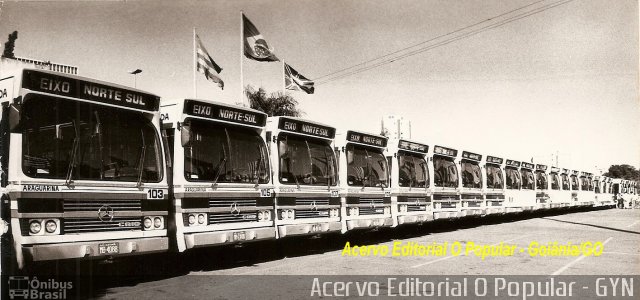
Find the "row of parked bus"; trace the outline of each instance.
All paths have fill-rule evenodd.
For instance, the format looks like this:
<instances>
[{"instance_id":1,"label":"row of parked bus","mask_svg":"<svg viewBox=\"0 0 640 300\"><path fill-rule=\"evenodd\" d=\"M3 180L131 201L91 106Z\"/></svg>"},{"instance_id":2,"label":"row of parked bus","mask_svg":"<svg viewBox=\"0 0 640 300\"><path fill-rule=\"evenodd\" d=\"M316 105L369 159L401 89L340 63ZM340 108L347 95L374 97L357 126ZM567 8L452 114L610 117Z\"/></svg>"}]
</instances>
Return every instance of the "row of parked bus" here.
<instances>
[{"instance_id":1,"label":"row of parked bus","mask_svg":"<svg viewBox=\"0 0 640 300\"><path fill-rule=\"evenodd\" d=\"M168 251L183 251L193 248L308 235L317 235L465 217L580 206L614 206L614 196L620 193L637 198L637 183L594 175L589 173L508 159L494 153L480 154L460 149L405 140L389 140L384 136L352 130L338 131L332 126L292 117L270 117L259 111L212 101L192 99L161 101L159 97L142 91L86 78L35 69L21 69L13 75L0 77L2 116L0 129L1 143L2 188L3 250L20 268L31 262L62 259L103 258Z\"/></svg>"}]
</instances>

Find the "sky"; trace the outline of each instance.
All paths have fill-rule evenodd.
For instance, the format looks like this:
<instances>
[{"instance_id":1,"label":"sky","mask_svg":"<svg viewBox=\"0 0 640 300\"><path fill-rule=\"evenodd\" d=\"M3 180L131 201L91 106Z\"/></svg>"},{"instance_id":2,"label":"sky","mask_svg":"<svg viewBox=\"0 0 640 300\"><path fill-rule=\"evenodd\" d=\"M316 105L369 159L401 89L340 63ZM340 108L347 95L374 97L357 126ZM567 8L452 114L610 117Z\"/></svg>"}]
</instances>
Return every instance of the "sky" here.
<instances>
[{"instance_id":1,"label":"sky","mask_svg":"<svg viewBox=\"0 0 640 300\"><path fill-rule=\"evenodd\" d=\"M313 95L289 91L299 102L306 118L337 127L339 131L356 130L379 134L383 115L394 115L411 121L412 140L433 146L440 145L482 154L547 164L557 154L560 166L597 173L613 164L628 164L640 168L640 132L638 2L630 0L574 0L502 26L357 74L318 85ZM241 84L264 88L271 93L282 90L282 64L242 60L240 30L241 10L250 19L274 49L275 54L307 78L314 79L456 30L530 4L535 8L558 0L271 0L155 1L5 1L0 12L0 37L3 43L10 32L19 31L14 55L78 66L80 75L131 86L135 78L126 72L138 68L144 71L137 76L137 88L154 93L166 99L199 97L233 104L241 101ZM197 73L194 94L193 37L194 28L213 59L223 68L224 91Z\"/></svg>"}]
</instances>

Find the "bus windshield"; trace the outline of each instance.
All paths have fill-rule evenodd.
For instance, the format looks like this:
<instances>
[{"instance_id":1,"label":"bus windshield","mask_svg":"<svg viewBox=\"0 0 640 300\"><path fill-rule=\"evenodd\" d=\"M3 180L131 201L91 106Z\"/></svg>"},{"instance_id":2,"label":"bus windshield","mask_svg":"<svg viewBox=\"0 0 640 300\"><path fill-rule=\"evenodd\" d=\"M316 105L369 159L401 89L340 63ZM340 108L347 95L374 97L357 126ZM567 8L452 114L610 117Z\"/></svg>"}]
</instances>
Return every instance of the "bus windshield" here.
<instances>
[{"instance_id":1,"label":"bus windshield","mask_svg":"<svg viewBox=\"0 0 640 300\"><path fill-rule=\"evenodd\" d=\"M502 172L500 166L496 165L487 164L486 166L487 180L487 187L489 188L500 189L504 188L504 180Z\"/></svg>"},{"instance_id":2,"label":"bus windshield","mask_svg":"<svg viewBox=\"0 0 640 300\"><path fill-rule=\"evenodd\" d=\"M468 188L482 188L482 179L481 170L479 164L475 162L463 160L461 168L462 172L462 181L463 187Z\"/></svg>"},{"instance_id":3,"label":"bus windshield","mask_svg":"<svg viewBox=\"0 0 640 300\"><path fill-rule=\"evenodd\" d=\"M578 190L578 180L577 176L573 175L571 177L570 175L571 181L571 190Z\"/></svg>"},{"instance_id":4,"label":"bus windshield","mask_svg":"<svg viewBox=\"0 0 640 300\"><path fill-rule=\"evenodd\" d=\"M379 187L388 187L389 174L388 173L387 161L384 156L381 149L366 147L349 143L346 148L347 168L347 183L351 186L357 186L368 187L372 186Z\"/></svg>"},{"instance_id":5,"label":"bus windshield","mask_svg":"<svg viewBox=\"0 0 640 300\"><path fill-rule=\"evenodd\" d=\"M436 187L458 187L459 183L458 176L458 172L453 158L452 158L437 155L433 157L434 167L434 182Z\"/></svg>"},{"instance_id":6,"label":"bus windshield","mask_svg":"<svg viewBox=\"0 0 640 300\"><path fill-rule=\"evenodd\" d=\"M195 119L187 119L185 123L189 125L190 135L190 142L184 149L184 176L187 181L204 181L220 183L269 183L269 171L268 156L264 142L258 133L251 129L220 125L207 121Z\"/></svg>"},{"instance_id":7,"label":"bus windshield","mask_svg":"<svg viewBox=\"0 0 640 300\"><path fill-rule=\"evenodd\" d=\"M336 159L328 141L312 138L287 134L281 134L278 139L279 161L279 181L284 184L333 186L337 184L336 173Z\"/></svg>"},{"instance_id":8,"label":"bus windshield","mask_svg":"<svg viewBox=\"0 0 640 300\"><path fill-rule=\"evenodd\" d=\"M159 182L163 177L161 145L156 131L150 120L145 117L143 113L57 98L38 95L27 95L23 105L22 120L22 169L25 175L35 178L78 180L145 182Z\"/></svg>"},{"instance_id":9,"label":"bus windshield","mask_svg":"<svg viewBox=\"0 0 640 300\"><path fill-rule=\"evenodd\" d=\"M528 190L534 190L534 182L535 184L534 176L532 170L526 169L521 169L522 181L522 188Z\"/></svg>"},{"instance_id":10,"label":"bus windshield","mask_svg":"<svg viewBox=\"0 0 640 300\"><path fill-rule=\"evenodd\" d=\"M521 180L521 176L517 169L515 168L507 167L505 170L507 182L507 189L520 189Z\"/></svg>"},{"instance_id":11,"label":"bus windshield","mask_svg":"<svg viewBox=\"0 0 640 300\"><path fill-rule=\"evenodd\" d=\"M561 175L562 179L562 190L569 190L570 188L568 176L567 174L563 174Z\"/></svg>"},{"instance_id":12,"label":"bus windshield","mask_svg":"<svg viewBox=\"0 0 640 300\"><path fill-rule=\"evenodd\" d=\"M427 164L424 156L402 151L398 151L399 177L399 186L404 187L416 187L423 188L429 186L429 176Z\"/></svg>"},{"instance_id":13,"label":"bus windshield","mask_svg":"<svg viewBox=\"0 0 640 300\"><path fill-rule=\"evenodd\" d=\"M540 190L544 190L548 189L548 182L547 175L545 172L541 171L536 171L536 188Z\"/></svg>"},{"instance_id":14,"label":"bus windshield","mask_svg":"<svg viewBox=\"0 0 640 300\"><path fill-rule=\"evenodd\" d=\"M560 190L560 179L558 174L556 173L552 173L550 174L551 182L551 189L554 190Z\"/></svg>"}]
</instances>

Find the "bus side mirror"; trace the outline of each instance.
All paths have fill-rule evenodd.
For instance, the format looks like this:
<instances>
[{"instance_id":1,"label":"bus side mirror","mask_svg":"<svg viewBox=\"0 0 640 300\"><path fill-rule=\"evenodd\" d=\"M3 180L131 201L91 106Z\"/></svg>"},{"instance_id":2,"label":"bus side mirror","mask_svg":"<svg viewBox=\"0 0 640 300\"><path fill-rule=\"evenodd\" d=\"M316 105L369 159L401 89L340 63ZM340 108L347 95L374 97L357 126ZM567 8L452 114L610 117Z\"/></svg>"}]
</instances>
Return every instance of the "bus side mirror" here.
<instances>
[{"instance_id":1,"label":"bus side mirror","mask_svg":"<svg viewBox=\"0 0 640 300\"><path fill-rule=\"evenodd\" d=\"M19 104L14 104L16 103L9 105L9 123L10 131L14 132L12 131L18 130L21 122L21 105Z\"/></svg>"},{"instance_id":2,"label":"bus side mirror","mask_svg":"<svg viewBox=\"0 0 640 300\"><path fill-rule=\"evenodd\" d=\"M184 124L183 123L181 130L181 145L184 147L186 147L190 145L191 143L191 136L190 125Z\"/></svg>"}]
</instances>

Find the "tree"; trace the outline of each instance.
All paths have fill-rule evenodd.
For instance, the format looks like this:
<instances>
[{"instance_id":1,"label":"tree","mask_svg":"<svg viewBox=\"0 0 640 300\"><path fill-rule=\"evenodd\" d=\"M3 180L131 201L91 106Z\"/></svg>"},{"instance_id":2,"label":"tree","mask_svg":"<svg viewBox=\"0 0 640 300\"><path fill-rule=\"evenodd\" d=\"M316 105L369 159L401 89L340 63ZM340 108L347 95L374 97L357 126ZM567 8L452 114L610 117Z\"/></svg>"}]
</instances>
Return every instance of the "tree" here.
<instances>
[{"instance_id":1,"label":"tree","mask_svg":"<svg viewBox=\"0 0 640 300\"><path fill-rule=\"evenodd\" d=\"M262 88L256 89L248 84L245 88L245 93L249 101L251 108L265 112L269 116L284 116L299 117L305 113L297 108L298 103L292 96L278 92L267 95L266 91Z\"/></svg>"},{"instance_id":2,"label":"tree","mask_svg":"<svg viewBox=\"0 0 640 300\"><path fill-rule=\"evenodd\" d=\"M8 40L5 44L4 51L2 55L2 57L11 58L15 58L14 51L13 53L15 46L15 41L18 37L18 33L19 32L15 31L8 36Z\"/></svg>"},{"instance_id":3,"label":"tree","mask_svg":"<svg viewBox=\"0 0 640 300\"><path fill-rule=\"evenodd\" d=\"M614 165L610 166L608 172L604 173L604 176L615 178L621 178L629 180L640 180L640 171L634 167L626 164L621 165Z\"/></svg>"}]
</instances>

